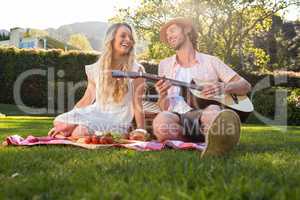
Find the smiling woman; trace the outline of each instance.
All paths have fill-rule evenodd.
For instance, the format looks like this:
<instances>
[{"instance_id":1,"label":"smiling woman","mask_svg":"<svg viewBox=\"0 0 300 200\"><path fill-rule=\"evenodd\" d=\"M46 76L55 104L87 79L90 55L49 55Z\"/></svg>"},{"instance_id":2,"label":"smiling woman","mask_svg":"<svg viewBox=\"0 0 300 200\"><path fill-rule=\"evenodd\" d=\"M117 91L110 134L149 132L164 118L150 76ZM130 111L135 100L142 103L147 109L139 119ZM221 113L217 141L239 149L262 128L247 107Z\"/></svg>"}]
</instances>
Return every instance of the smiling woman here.
<instances>
[{"instance_id":1,"label":"smiling woman","mask_svg":"<svg viewBox=\"0 0 300 200\"><path fill-rule=\"evenodd\" d=\"M111 73L113 69L128 71L144 71L143 67L135 61L135 50L134 52L135 38L132 28L127 23L115 23L107 30L104 45L104 49L99 60L94 64L86 66L86 72L88 80L88 85L84 95L80 101L76 105L74 109L55 118L54 123L54 127L48 134L54 137L59 135L65 137L71 137L76 139L91 134L95 134L98 132L112 132L127 133L131 127L131 123L134 116L139 129L144 128L144 115L142 103L142 96L144 92L144 79L129 80L125 79L120 80L112 78Z\"/></svg>"},{"instance_id":2,"label":"smiling woman","mask_svg":"<svg viewBox=\"0 0 300 200\"><path fill-rule=\"evenodd\" d=\"M116 23L109 28L107 32L107 36L105 42L105 49L100 60L100 65L102 65L101 74L106 74L99 77L99 83L98 81L100 91L98 94L98 98L100 99L100 103L105 104L110 92L113 91L113 97L115 102L120 102L124 96L128 89L128 84L127 80L113 79L109 73L111 69L119 69L127 71L131 71L134 61L134 51L133 47L135 43L132 28L128 24L124 23ZM128 55L128 57L124 57L124 55Z\"/></svg>"}]
</instances>

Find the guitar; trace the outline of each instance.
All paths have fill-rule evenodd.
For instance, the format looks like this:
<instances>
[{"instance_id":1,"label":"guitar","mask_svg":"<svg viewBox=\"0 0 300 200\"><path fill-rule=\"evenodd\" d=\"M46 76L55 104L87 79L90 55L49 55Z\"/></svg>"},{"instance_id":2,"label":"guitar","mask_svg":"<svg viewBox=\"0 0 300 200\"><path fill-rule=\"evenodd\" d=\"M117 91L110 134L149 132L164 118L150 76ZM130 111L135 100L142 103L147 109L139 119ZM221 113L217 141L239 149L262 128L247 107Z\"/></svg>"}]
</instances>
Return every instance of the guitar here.
<instances>
[{"instance_id":1,"label":"guitar","mask_svg":"<svg viewBox=\"0 0 300 200\"><path fill-rule=\"evenodd\" d=\"M248 116L254 109L253 104L247 96L243 96L231 94L224 94L216 96L209 98L207 98L200 93L203 89L203 85L198 85L194 83L189 83L168 78L152 74L139 72L122 71L118 70L112 70L112 77L117 78L133 78L131 79L139 78L143 78L155 81L162 80L169 80L172 85L177 86L184 88L188 88L191 93L187 93L187 101L192 107L197 108L203 109L205 107L210 104L217 104L224 107L234 110L238 113L242 121L245 121Z\"/></svg>"}]
</instances>

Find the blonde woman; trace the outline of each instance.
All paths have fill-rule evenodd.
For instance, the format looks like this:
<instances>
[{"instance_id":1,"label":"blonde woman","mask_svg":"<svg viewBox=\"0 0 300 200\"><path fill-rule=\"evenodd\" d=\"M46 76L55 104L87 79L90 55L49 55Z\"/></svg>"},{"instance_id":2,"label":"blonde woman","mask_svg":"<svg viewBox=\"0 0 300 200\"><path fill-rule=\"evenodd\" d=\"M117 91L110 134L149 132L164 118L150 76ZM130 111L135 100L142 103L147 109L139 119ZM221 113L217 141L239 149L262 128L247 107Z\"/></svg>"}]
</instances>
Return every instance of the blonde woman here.
<instances>
[{"instance_id":1,"label":"blonde woman","mask_svg":"<svg viewBox=\"0 0 300 200\"><path fill-rule=\"evenodd\" d=\"M138 79L133 80L123 79L116 79L111 77L111 70L139 71L143 71L143 67L135 62L135 54L134 50L135 40L132 28L126 23L115 23L107 31L105 38L105 46L100 58L96 63L85 67L88 81L88 85L84 95L80 101L75 105L74 109L66 113L57 116L54 121L54 128L51 129L48 135L55 137L59 136L79 138L88 134L92 134L98 131L113 131L121 133L127 133L131 126L133 117L135 117L137 128L144 129L144 114L142 106L142 96L144 92L144 79Z\"/></svg>"}]
</instances>

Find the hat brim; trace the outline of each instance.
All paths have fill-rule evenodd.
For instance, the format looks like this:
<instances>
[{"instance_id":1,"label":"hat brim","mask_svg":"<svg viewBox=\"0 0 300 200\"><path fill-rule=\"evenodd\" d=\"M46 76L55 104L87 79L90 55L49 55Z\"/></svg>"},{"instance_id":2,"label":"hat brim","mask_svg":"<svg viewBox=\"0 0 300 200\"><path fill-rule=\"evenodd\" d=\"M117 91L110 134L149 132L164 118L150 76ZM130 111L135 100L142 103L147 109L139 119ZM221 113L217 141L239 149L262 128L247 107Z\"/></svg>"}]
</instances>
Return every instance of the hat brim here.
<instances>
[{"instance_id":1,"label":"hat brim","mask_svg":"<svg viewBox=\"0 0 300 200\"><path fill-rule=\"evenodd\" d=\"M191 20L186 18L177 18L173 19L169 21L162 26L160 30L160 41L164 43L168 43L167 39L167 35L166 32L168 28L168 27L174 24L178 24L184 27L187 27L192 28L193 26L193 24Z\"/></svg>"}]
</instances>

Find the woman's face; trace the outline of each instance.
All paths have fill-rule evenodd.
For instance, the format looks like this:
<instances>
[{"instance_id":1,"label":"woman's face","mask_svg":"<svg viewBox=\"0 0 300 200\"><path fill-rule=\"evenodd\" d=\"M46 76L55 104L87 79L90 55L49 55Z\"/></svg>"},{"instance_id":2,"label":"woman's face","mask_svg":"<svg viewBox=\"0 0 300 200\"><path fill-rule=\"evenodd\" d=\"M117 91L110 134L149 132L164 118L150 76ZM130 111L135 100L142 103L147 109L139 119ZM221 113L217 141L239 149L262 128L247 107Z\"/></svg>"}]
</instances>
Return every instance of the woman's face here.
<instances>
[{"instance_id":1,"label":"woman's face","mask_svg":"<svg viewBox=\"0 0 300 200\"><path fill-rule=\"evenodd\" d=\"M113 42L113 49L116 54L121 55L125 55L129 53L133 47L133 39L131 31L129 28L123 25L119 27L116 32L114 41Z\"/></svg>"}]
</instances>

